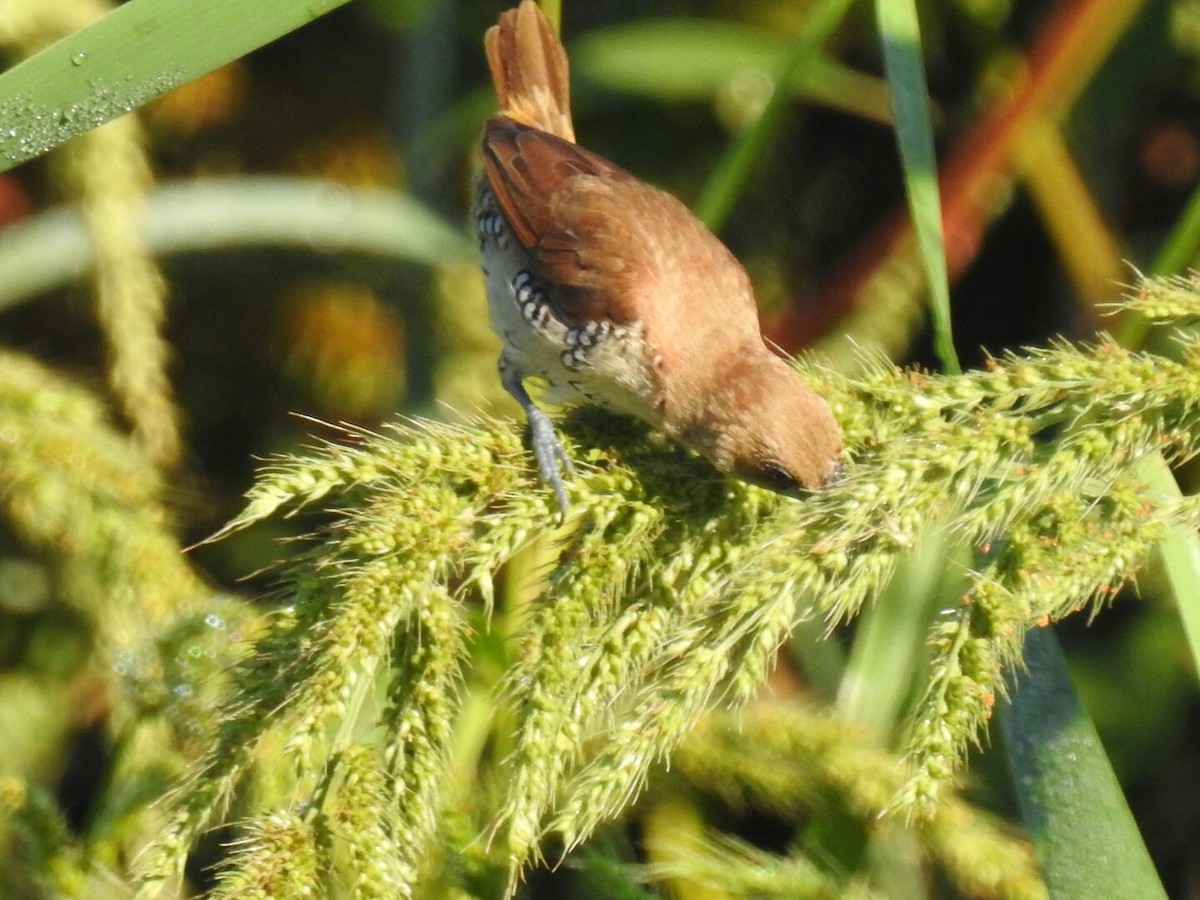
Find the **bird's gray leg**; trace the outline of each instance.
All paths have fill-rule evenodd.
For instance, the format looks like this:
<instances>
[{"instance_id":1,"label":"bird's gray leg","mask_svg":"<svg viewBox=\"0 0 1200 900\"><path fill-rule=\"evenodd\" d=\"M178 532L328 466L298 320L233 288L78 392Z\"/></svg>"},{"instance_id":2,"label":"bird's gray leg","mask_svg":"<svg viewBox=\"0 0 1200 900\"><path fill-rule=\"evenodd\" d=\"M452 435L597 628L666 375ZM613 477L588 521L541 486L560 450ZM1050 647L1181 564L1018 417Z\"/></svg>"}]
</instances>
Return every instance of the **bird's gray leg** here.
<instances>
[{"instance_id":1,"label":"bird's gray leg","mask_svg":"<svg viewBox=\"0 0 1200 900\"><path fill-rule=\"evenodd\" d=\"M537 461L542 480L553 488L562 514L566 515L568 506L566 489L562 477L562 471L573 472L572 463L559 441L553 424L549 416L534 403L523 386L521 373L503 355L499 362L499 372L503 386L524 410L530 430L532 448Z\"/></svg>"}]
</instances>

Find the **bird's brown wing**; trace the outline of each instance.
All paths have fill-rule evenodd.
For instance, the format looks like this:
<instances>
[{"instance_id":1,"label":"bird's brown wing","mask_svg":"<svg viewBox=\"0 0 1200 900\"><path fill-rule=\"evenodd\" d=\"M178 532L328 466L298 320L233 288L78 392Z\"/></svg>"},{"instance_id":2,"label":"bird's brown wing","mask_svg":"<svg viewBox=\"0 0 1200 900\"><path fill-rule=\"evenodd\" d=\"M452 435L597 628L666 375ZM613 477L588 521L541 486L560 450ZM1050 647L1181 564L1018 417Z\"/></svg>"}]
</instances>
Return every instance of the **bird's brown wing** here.
<instances>
[{"instance_id":1,"label":"bird's brown wing","mask_svg":"<svg viewBox=\"0 0 1200 900\"><path fill-rule=\"evenodd\" d=\"M483 154L490 186L521 244L531 252L541 278L553 286L550 303L560 319L570 324L607 320L616 325L639 322L664 372L693 365L703 367L714 347L761 342L756 306L749 280L737 260L677 199L646 184L607 160L570 142L498 115L487 122Z\"/></svg>"},{"instance_id":2,"label":"bird's brown wing","mask_svg":"<svg viewBox=\"0 0 1200 900\"><path fill-rule=\"evenodd\" d=\"M642 246L630 233L630 222L636 220L637 209L631 209L630 194L653 190L607 160L568 141L497 115L488 121L483 144L485 167L490 187L521 244L530 250L540 270L537 274L554 287L554 305L563 320L572 323L608 320L618 325L634 320L635 287Z\"/></svg>"}]
</instances>

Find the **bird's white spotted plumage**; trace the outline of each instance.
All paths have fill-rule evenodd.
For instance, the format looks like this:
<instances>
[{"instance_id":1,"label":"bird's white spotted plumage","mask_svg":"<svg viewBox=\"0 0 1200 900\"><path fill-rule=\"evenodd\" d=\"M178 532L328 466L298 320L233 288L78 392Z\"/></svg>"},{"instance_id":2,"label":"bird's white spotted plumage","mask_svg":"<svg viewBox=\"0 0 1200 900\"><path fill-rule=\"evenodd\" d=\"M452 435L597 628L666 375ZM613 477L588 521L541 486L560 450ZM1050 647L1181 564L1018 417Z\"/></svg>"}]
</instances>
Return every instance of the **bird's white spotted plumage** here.
<instances>
[{"instance_id":1,"label":"bird's white spotted plumage","mask_svg":"<svg viewBox=\"0 0 1200 900\"><path fill-rule=\"evenodd\" d=\"M536 262L514 237L495 204L495 198L485 183L480 185L476 220L487 280L489 311L494 330L501 337L507 366L524 377L538 377L546 383L548 401L561 404L581 402L597 403L623 413L640 412L642 393L648 388L651 375L638 325L618 326L607 320L592 320L581 323L567 323L554 309L553 288L536 274Z\"/></svg>"}]
</instances>

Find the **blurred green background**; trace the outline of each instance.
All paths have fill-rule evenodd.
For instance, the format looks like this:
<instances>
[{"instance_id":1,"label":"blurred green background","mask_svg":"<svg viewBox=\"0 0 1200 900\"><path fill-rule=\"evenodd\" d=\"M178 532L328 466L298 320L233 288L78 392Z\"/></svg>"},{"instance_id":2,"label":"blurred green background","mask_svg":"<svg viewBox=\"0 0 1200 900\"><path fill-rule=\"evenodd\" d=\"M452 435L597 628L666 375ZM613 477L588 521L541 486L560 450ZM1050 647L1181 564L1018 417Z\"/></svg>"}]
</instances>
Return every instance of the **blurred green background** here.
<instances>
[{"instance_id":1,"label":"blurred green background","mask_svg":"<svg viewBox=\"0 0 1200 900\"><path fill-rule=\"evenodd\" d=\"M150 203L163 222L194 211L204 197L185 193L171 206L165 190L214 179L279 221L284 238L221 233L230 223L199 218L158 259L168 285L164 331L184 441L179 463L166 467L167 502L184 545L200 540L236 514L261 458L333 436L308 418L373 427L398 413L454 420L480 410L515 412L498 386L481 282L470 253L467 220L482 120L494 109L480 42L504 4L474 0L360 0L151 103L140 114L153 171ZM1140 341L1136 326L1103 316L1135 268L1150 270L1183 216L1200 178L1200 0L928 0L918 4L943 182L956 345L964 365L1059 336L1084 339L1103 327ZM732 193L713 194L731 146L761 111L814 4L794 0L566 2L562 27L572 64L576 129L581 143L705 211L754 280L767 333L788 353L810 348L840 367L854 367L856 345L883 348L897 364L938 365L926 321L924 289L904 233L904 193L872 7L857 2L796 81L768 139ZM1164 883L1173 897L1200 896L1200 698L1174 611L1157 602L1154 564L1106 615L1060 628L1078 688L1096 721ZM0 522L0 687L7 707L0 744L19 757L30 723L44 723L28 751L73 822L84 821L103 768L105 700L86 670L95 626L55 600L49 564ZM33 227L69 227L46 217L73 197L70 177L51 153L0 176L0 222L21 237L44 282L0 304L0 342L103 392L107 339L92 310L89 286ZM433 214L432 263L374 251L363 234L334 247L298 209L302 193L254 194L268 174L411 195ZM279 520L190 553L210 585L249 596L270 588L270 575L255 575L281 556L279 541L311 524ZM971 780L986 805L1009 809L998 754L985 754ZM742 826L769 843L774 822L765 817ZM339 203L334 195L319 198L313 219Z\"/></svg>"}]
</instances>

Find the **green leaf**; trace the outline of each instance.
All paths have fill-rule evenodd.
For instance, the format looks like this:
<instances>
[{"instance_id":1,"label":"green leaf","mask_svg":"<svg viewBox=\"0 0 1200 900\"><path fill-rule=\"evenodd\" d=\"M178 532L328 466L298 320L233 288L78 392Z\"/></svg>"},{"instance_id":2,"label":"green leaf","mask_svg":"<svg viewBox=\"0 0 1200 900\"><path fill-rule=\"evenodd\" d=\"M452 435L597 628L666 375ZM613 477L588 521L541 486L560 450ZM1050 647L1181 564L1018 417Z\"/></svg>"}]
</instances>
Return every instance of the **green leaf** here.
<instances>
[{"instance_id":1,"label":"green leaf","mask_svg":"<svg viewBox=\"0 0 1200 900\"><path fill-rule=\"evenodd\" d=\"M1132 899L1166 897L1120 788L1092 724L1077 699L1055 636L1047 629L1033 629L1026 635L1025 658L1028 671L1011 678L1012 698L1001 719L1006 748L1023 817L1037 851L1051 895L1059 900L1117 897Z\"/></svg>"},{"instance_id":2,"label":"green leaf","mask_svg":"<svg viewBox=\"0 0 1200 900\"><path fill-rule=\"evenodd\" d=\"M322 180L279 177L243 177L192 181L160 188L149 193L140 227L147 245L154 254L263 246L294 246L318 252L350 252L435 265L473 259L474 249L462 234L408 195L381 189L352 188ZM92 267L92 245L79 214L59 208L33 217L0 231L0 309L83 276Z\"/></svg>"},{"instance_id":3,"label":"green leaf","mask_svg":"<svg viewBox=\"0 0 1200 900\"><path fill-rule=\"evenodd\" d=\"M140 107L151 100L252 51L344 4L348 0L256 0L250 6L242 0L131 0L89 26L58 41L0 76L0 172L44 153L67 140Z\"/></svg>"},{"instance_id":4,"label":"green leaf","mask_svg":"<svg viewBox=\"0 0 1200 900\"><path fill-rule=\"evenodd\" d=\"M891 86L897 139L904 171L904 181L922 261L931 292L931 309L935 349L946 371L953 373L961 370L953 344L950 313L948 279L928 93L923 69L918 19L913 0L875 0L888 82Z\"/></svg>"},{"instance_id":5,"label":"green leaf","mask_svg":"<svg viewBox=\"0 0 1200 900\"><path fill-rule=\"evenodd\" d=\"M1200 264L1197 254L1200 249L1200 184L1194 190L1186 206L1151 264L1148 275L1173 275L1182 273L1189 268ZM1130 312L1124 316L1115 332L1118 342L1124 346L1135 349L1143 345L1150 329L1150 323L1143 317Z\"/></svg>"},{"instance_id":6,"label":"green leaf","mask_svg":"<svg viewBox=\"0 0 1200 900\"><path fill-rule=\"evenodd\" d=\"M571 45L572 69L588 79L614 89L652 96L667 100L693 99L710 97L739 72L752 71L776 72L784 61L788 44L772 32L736 23L686 19L645 20L590 33Z\"/></svg>"},{"instance_id":7,"label":"green leaf","mask_svg":"<svg viewBox=\"0 0 1200 900\"><path fill-rule=\"evenodd\" d=\"M740 193L753 168L777 131L789 92L785 87L805 78L806 69L812 65L818 51L840 22L849 7L850 0L823 0L811 10L802 32L791 45L787 58L777 74L774 90L758 119L741 133L723 156L707 183L703 193L695 205L696 214L712 231L718 231Z\"/></svg>"},{"instance_id":8,"label":"green leaf","mask_svg":"<svg viewBox=\"0 0 1200 900\"><path fill-rule=\"evenodd\" d=\"M1200 249L1200 186L1197 186L1151 268L1153 274L1176 274L1197 264L1197 254Z\"/></svg>"},{"instance_id":9,"label":"green leaf","mask_svg":"<svg viewBox=\"0 0 1200 900\"><path fill-rule=\"evenodd\" d=\"M1193 666L1200 672L1200 534L1185 520L1173 525L1158 547L1192 657ZM1182 497L1180 488L1165 459L1160 454L1143 458L1138 470L1146 485L1145 494L1158 503L1178 502Z\"/></svg>"},{"instance_id":10,"label":"green leaf","mask_svg":"<svg viewBox=\"0 0 1200 900\"><path fill-rule=\"evenodd\" d=\"M961 597L963 580L957 577L963 549L943 528L944 522L934 522L913 551L904 557L886 588L861 616L837 698L838 709L846 719L867 726L882 746L891 745L893 730L902 717L928 662L928 631L939 604L943 604L950 587Z\"/></svg>"},{"instance_id":11,"label":"green leaf","mask_svg":"<svg viewBox=\"0 0 1200 900\"><path fill-rule=\"evenodd\" d=\"M710 99L740 75L759 74L768 79L787 69L790 42L769 30L737 23L690 19L647 20L592 32L571 46L572 70L586 79L612 89L670 101ZM823 53L806 50L807 61L785 85L787 96L802 96L861 117L890 123L890 101L881 80L862 74Z\"/></svg>"}]
</instances>

